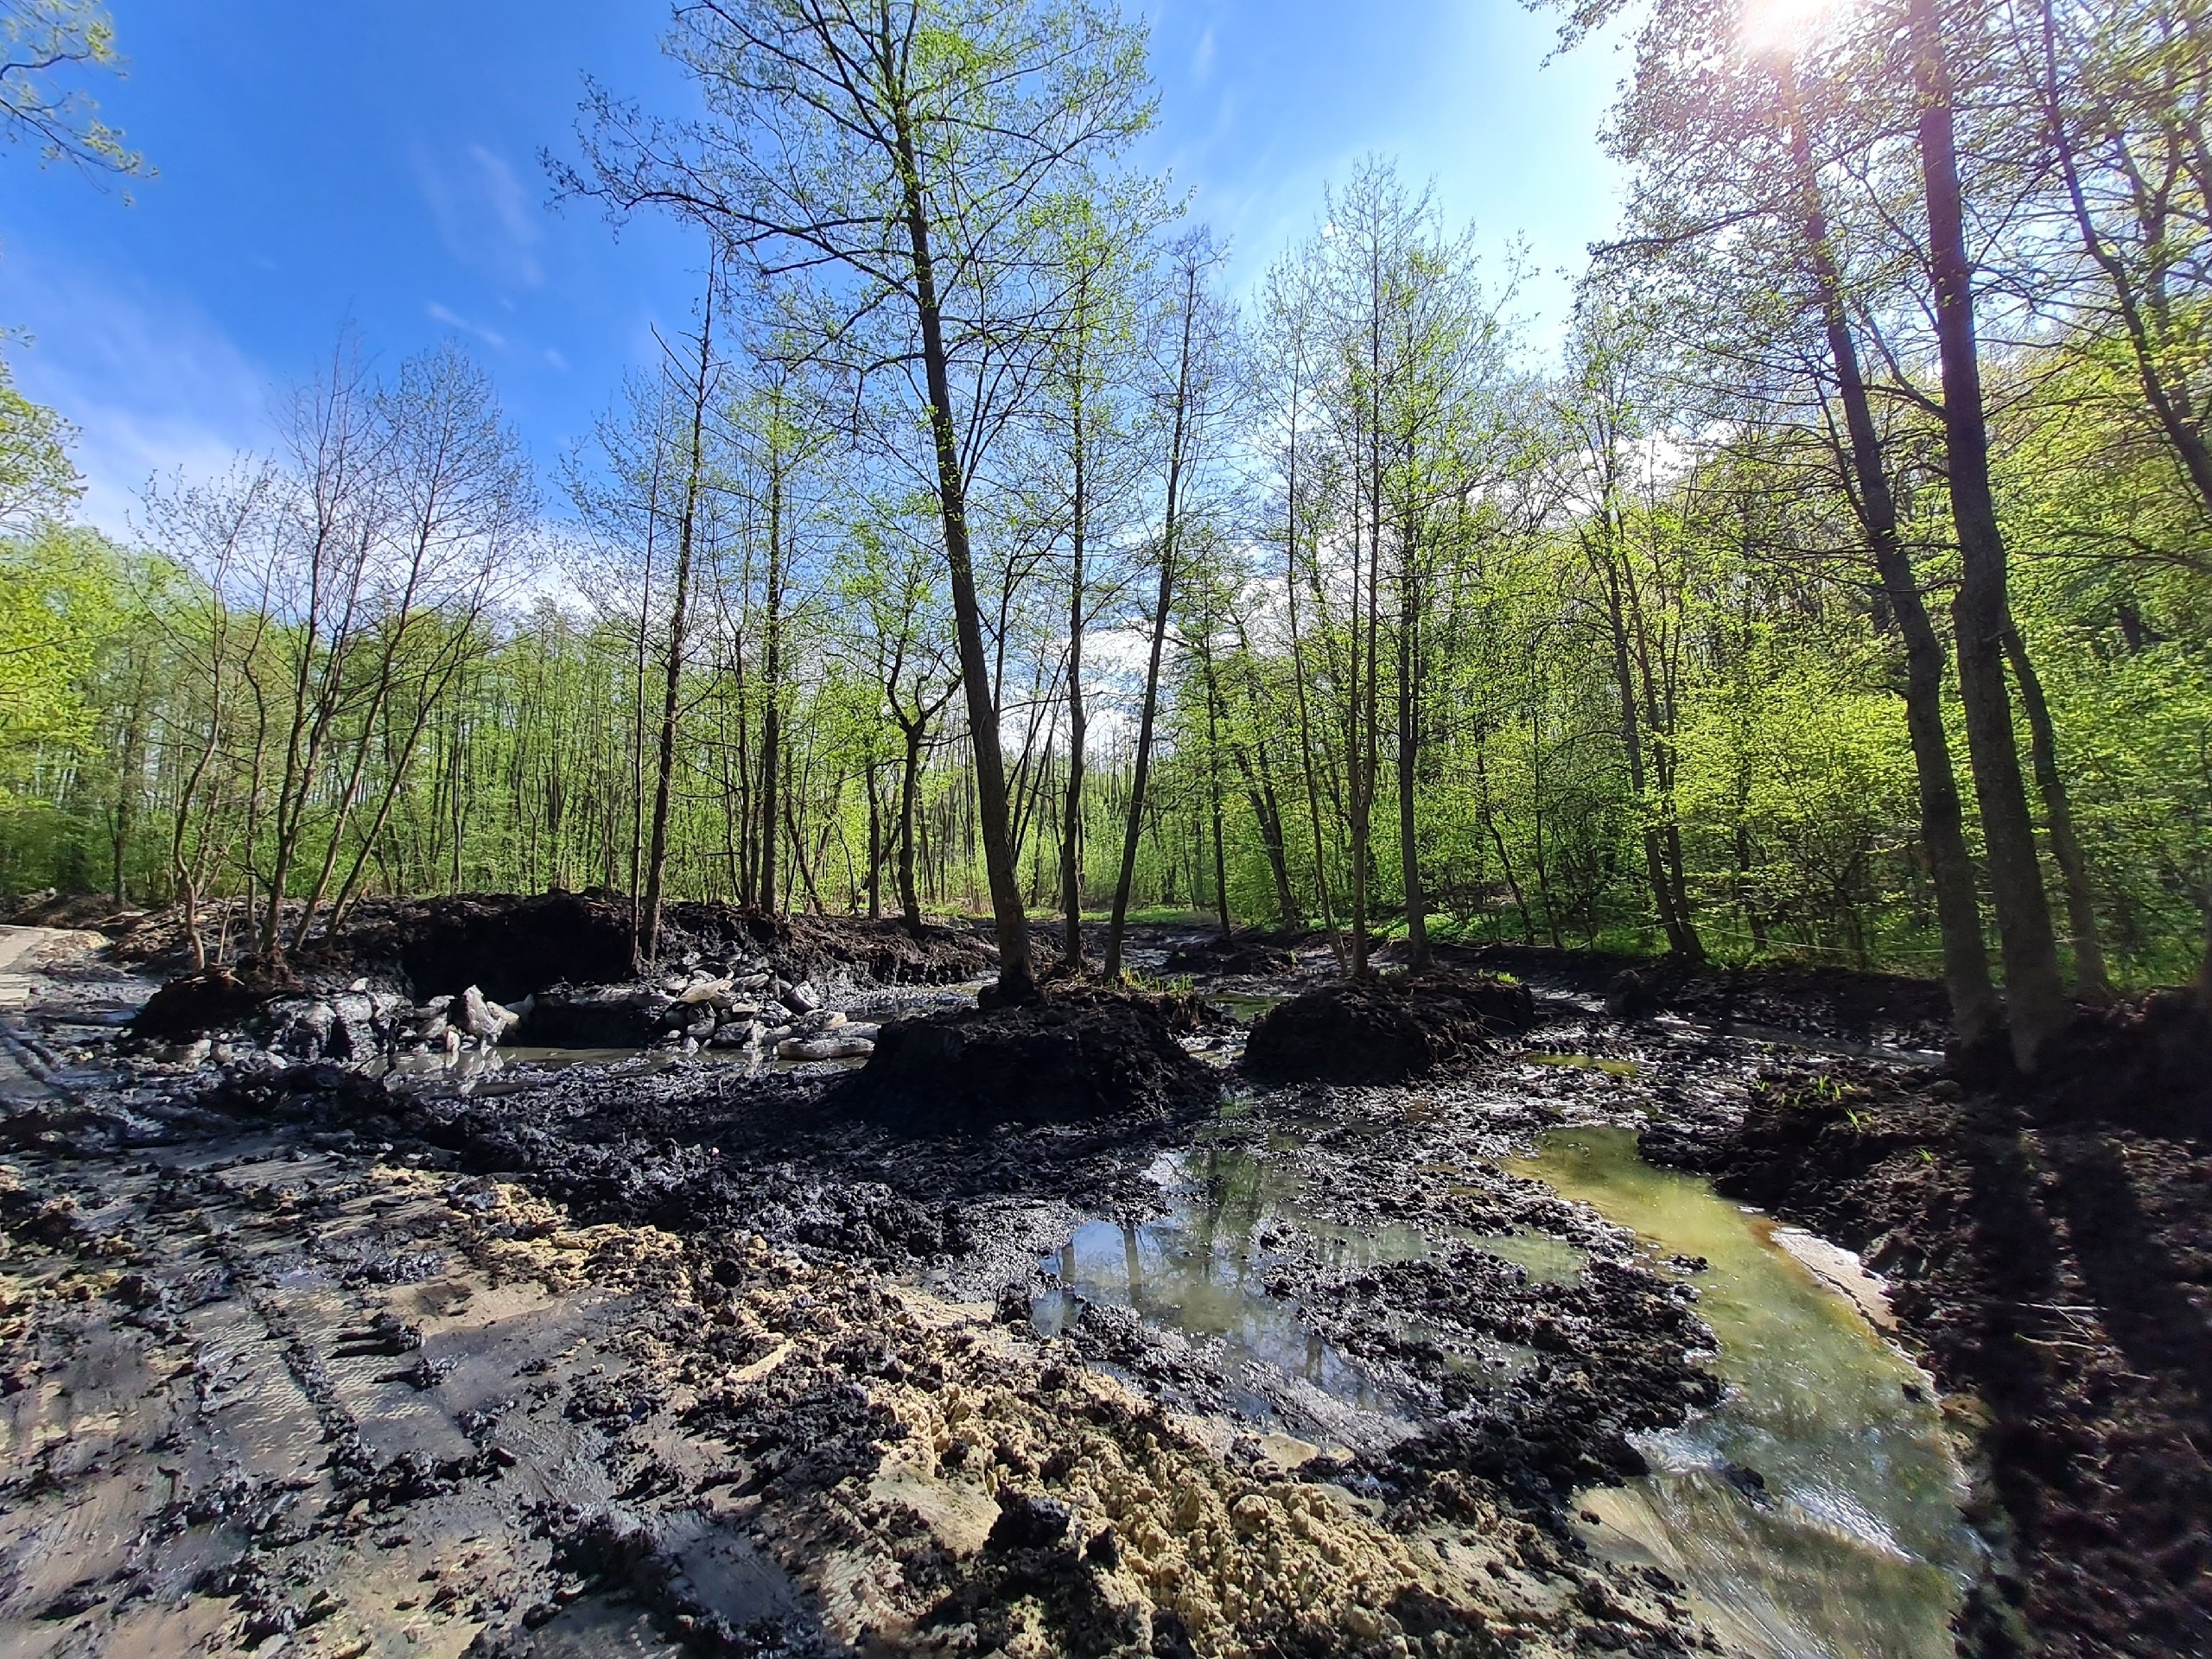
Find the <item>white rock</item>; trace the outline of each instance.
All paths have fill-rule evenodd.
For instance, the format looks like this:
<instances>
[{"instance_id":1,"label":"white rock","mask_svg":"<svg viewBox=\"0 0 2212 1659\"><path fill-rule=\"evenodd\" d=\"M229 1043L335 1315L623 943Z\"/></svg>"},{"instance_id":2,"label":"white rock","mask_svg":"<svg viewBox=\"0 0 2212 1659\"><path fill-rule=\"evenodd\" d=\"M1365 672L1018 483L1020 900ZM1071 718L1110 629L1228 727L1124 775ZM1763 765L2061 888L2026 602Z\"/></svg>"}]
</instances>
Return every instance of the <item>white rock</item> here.
<instances>
[{"instance_id":1,"label":"white rock","mask_svg":"<svg viewBox=\"0 0 2212 1659\"><path fill-rule=\"evenodd\" d=\"M471 986L461 995L458 1010L461 1027L470 1035L489 1044L497 1044L520 1022L518 1014L486 998L478 987Z\"/></svg>"}]
</instances>

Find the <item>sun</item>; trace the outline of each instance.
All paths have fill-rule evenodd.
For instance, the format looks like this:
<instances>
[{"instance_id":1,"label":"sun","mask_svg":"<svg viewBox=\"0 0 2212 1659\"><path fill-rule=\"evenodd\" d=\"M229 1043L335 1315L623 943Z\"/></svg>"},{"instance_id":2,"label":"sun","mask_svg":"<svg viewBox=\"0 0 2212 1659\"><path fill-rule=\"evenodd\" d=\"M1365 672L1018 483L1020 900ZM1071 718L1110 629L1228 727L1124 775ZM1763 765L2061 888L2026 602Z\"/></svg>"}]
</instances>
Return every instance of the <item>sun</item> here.
<instances>
[{"instance_id":1,"label":"sun","mask_svg":"<svg viewBox=\"0 0 2212 1659\"><path fill-rule=\"evenodd\" d=\"M1739 26L1739 36L1745 49L1756 55L1795 52L1810 42L1839 8L1841 0L1745 0Z\"/></svg>"}]
</instances>

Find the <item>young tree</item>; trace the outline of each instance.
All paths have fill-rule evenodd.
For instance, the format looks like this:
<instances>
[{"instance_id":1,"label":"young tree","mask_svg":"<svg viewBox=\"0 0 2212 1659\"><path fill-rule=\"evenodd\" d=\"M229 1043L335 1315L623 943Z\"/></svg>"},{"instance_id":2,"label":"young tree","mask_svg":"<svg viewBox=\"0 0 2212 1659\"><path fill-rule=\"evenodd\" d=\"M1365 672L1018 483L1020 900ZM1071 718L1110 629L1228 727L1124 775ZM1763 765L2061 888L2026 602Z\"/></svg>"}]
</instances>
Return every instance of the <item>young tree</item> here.
<instances>
[{"instance_id":1,"label":"young tree","mask_svg":"<svg viewBox=\"0 0 2212 1659\"><path fill-rule=\"evenodd\" d=\"M1230 348L1228 319L1207 284L1219 257L1207 232L1200 231L1181 239L1173 251L1164 303L1157 325L1160 346L1154 396L1165 443L1162 518L1157 545L1158 575L1149 625L1149 652L1140 711L1119 872L1112 904L1103 973L1109 982L1121 977L1123 939L1143 822L1163 664L1190 495L1198 485L1226 392L1226 355Z\"/></svg>"}]
</instances>

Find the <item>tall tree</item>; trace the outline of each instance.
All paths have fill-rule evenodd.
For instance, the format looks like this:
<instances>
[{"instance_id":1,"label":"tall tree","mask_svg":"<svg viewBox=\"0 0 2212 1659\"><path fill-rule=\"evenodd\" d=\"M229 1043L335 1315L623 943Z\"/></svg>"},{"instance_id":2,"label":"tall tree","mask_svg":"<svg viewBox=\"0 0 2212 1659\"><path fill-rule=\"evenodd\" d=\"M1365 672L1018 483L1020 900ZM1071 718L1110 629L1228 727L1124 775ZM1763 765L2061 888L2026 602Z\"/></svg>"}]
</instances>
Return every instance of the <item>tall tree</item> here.
<instances>
[{"instance_id":1,"label":"tall tree","mask_svg":"<svg viewBox=\"0 0 2212 1659\"><path fill-rule=\"evenodd\" d=\"M1179 558L1194 487L1206 459L1223 391L1226 324L1208 284L1219 256L1203 229L1180 239L1173 251L1159 326L1161 351L1154 395L1164 442L1162 516L1156 545L1157 578L1148 625L1149 642L1117 880L1112 904L1103 973L1110 982L1122 976L1123 940L1146 807L1160 686Z\"/></svg>"},{"instance_id":2,"label":"tall tree","mask_svg":"<svg viewBox=\"0 0 2212 1659\"><path fill-rule=\"evenodd\" d=\"M640 964L658 963L669 838L670 813L684 671L690 643L694 564L702 557L709 482L707 419L719 391L720 366L714 354L714 321L720 299L718 273L711 265L696 334L686 338L683 355L664 342L665 370L681 423L680 486L674 530L677 544L664 663L664 680L654 774L652 819L638 949Z\"/></svg>"},{"instance_id":3,"label":"tall tree","mask_svg":"<svg viewBox=\"0 0 2212 1659\"><path fill-rule=\"evenodd\" d=\"M2006 684L2005 641L2012 625L2007 593L2006 551L1992 486L1974 286L1958 161L1950 57L1940 0L1907 0L1907 42L1918 108L1916 135L1924 196L1936 339L1940 361L1947 486L1961 567L1961 587L1953 606L1960 687L2005 973L2006 1009L2014 1062L2031 1071L2069 1018L2049 906L2036 851Z\"/></svg>"},{"instance_id":4,"label":"tall tree","mask_svg":"<svg viewBox=\"0 0 2212 1659\"><path fill-rule=\"evenodd\" d=\"M700 88L709 113L695 121L653 121L596 92L586 143L590 172L564 175L568 186L626 212L656 204L703 221L785 286L822 349L867 378L890 366L904 373L924 427L950 577L1004 999L1033 995L1034 976L1013 842L996 698L977 594L969 498L976 467L1004 412L996 399L1040 352L1027 210L1113 158L1149 122L1141 35L1110 9L1090 3L998 5L978 0L888 0L863 12L831 0L714 0L680 8L671 49Z\"/></svg>"}]
</instances>

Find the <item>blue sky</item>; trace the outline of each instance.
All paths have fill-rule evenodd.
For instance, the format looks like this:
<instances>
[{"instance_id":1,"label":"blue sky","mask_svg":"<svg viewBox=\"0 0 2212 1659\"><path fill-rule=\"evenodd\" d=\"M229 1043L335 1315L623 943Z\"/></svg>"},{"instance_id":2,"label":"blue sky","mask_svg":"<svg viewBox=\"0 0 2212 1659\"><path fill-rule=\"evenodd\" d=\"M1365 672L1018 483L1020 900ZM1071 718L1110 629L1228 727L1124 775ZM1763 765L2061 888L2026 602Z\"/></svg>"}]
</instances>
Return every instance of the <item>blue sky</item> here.
<instances>
[{"instance_id":1,"label":"blue sky","mask_svg":"<svg viewBox=\"0 0 2212 1659\"><path fill-rule=\"evenodd\" d=\"M702 256L695 234L650 219L614 233L589 210L552 210L539 150L569 151L582 72L660 109L682 109L687 90L657 50L667 10L652 0L110 0L130 73L97 86L105 112L159 170L124 197L18 150L0 153L0 321L34 336L10 352L22 387L78 423L90 519L118 532L149 473L207 471L264 439L272 387L312 372L347 321L385 362L454 335L477 353L542 467L549 467L612 399L625 368L650 360L652 323L685 315ZM1369 150L1395 156L1410 179L1433 178L1452 218L1475 219L1491 246L1519 235L1544 275L1528 291L1541 331L1562 312L1564 270L1611 225L1618 194L1594 136L1623 61L1602 45L1542 67L1552 25L1507 0L1406 0L1358 8L1314 0L1161 0L1149 9L1162 118L1142 156L1195 191L1194 210L1233 244L1232 282L1243 286L1316 219L1323 187Z\"/></svg>"}]
</instances>

